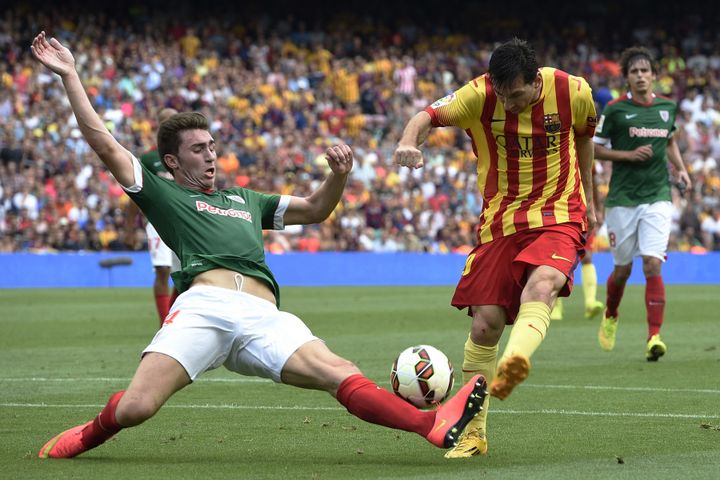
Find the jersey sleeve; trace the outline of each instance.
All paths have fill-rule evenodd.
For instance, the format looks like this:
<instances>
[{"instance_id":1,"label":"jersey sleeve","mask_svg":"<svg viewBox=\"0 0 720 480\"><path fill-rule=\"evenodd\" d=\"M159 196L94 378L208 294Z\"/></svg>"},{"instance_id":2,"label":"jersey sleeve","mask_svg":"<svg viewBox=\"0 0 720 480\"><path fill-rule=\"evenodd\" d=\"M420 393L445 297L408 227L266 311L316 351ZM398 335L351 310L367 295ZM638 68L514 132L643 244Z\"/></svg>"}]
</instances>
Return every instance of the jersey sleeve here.
<instances>
[{"instance_id":1,"label":"jersey sleeve","mask_svg":"<svg viewBox=\"0 0 720 480\"><path fill-rule=\"evenodd\" d=\"M133 155L130 153L133 166L134 178L134 182L132 186L127 187L120 185L132 198L132 194L136 194L140 192L143 188L145 179L147 175L145 174L150 173L146 166Z\"/></svg>"},{"instance_id":2,"label":"jersey sleeve","mask_svg":"<svg viewBox=\"0 0 720 480\"><path fill-rule=\"evenodd\" d=\"M480 84L484 85L484 79L481 77L467 84L451 94L444 97L436 101L424 110L431 116L433 127L455 126L465 129L469 128L471 121L479 116L482 111L485 97L484 90L477 89L474 85Z\"/></svg>"},{"instance_id":3,"label":"jersey sleeve","mask_svg":"<svg viewBox=\"0 0 720 480\"><path fill-rule=\"evenodd\" d=\"M166 190L170 188L176 188L174 182L161 178L153 173L133 155L131 153L134 173L134 184L128 187L121 186L132 200L136 203L148 220L152 223L157 223L156 217L164 215L163 208L167 207L167 197Z\"/></svg>"},{"instance_id":4,"label":"jersey sleeve","mask_svg":"<svg viewBox=\"0 0 720 480\"><path fill-rule=\"evenodd\" d=\"M250 190L246 190L246 194L256 202L261 213L262 222L261 220L262 229L269 230L282 230L284 227L284 213L289 201L289 196L283 204L283 196L276 194L268 194Z\"/></svg>"},{"instance_id":5,"label":"jersey sleeve","mask_svg":"<svg viewBox=\"0 0 720 480\"><path fill-rule=\"evenodd\" d=\"M577 136L586 136L591 137L594 135L597 123L597 116L591 88L587 81L583 77L570 76L571 82L570 81L571 89L576 91L571 92L572 98L573 126L575 132Z\"/></svg>"}]
</instances>

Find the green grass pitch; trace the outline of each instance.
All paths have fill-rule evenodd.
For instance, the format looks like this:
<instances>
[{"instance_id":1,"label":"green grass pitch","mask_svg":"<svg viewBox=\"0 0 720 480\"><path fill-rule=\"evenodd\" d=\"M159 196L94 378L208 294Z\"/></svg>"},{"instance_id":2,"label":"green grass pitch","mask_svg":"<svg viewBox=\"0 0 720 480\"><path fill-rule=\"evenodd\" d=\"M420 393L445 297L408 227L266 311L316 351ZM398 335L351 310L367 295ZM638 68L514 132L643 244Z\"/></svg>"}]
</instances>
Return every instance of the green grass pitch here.
<instances>
[{"instance_id":1,"label":"green grass pitch","mask_svg":"<svg viewBox=\"0 0 720 480\"><path fill-rule=\"evenodd\" d=\"M11 479L161 479L291 478L302 479L455 478L552 479L720 478L720 287L716 286L669 286L664 337L670 351L657 364L644 361L645 323L643 286L628 286L623 303L616 351L601 352L596 339L598 322L583 319L581 288L565 303L565 320L552 323L547 339L534 356L530 378L505 401L492 401L489 425L490 455L464 460L445 461L442 452L416 435L366 424L349 414L327 394L293 388L258 379L240 377L222 369L210 372L171 399L158 415L140 427L126 430L104 445L71 461L48 461L35 458L41 445L54 434L94 417L112 392L125 387L157 325L151 289L108 289L0 290L0 477ZM374 288L285 288L283 308L300 316L334 351L355 362L368 376L388 388L390 367L395 355L407 346L428 342L446 352L456 367L456 390L470 318L448 305L453 287L382 287Z\"/></svg>"}]
</instances>

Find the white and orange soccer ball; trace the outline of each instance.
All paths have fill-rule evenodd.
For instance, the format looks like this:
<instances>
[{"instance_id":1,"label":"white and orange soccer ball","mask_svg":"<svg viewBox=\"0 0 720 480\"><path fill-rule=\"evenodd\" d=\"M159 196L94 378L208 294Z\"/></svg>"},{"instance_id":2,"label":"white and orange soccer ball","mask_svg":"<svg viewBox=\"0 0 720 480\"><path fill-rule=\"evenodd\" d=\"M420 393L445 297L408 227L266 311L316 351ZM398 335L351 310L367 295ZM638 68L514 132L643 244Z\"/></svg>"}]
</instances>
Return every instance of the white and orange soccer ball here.
<instances>
[{"instance_id":1,"label":"white and orange soccer ball","mask_svg":"<svg viewBox=\"0 0 720 480\"><path fill-rule=\"evenodd\" d=\"M391 372L391 384L395 394L419 408L428 408L436 405L443 401L451 390L454 382L453 367L446 355L441 351L429 345L417 345L406 349L401 352L393 364Z\"/></svg>"}]
</instances>

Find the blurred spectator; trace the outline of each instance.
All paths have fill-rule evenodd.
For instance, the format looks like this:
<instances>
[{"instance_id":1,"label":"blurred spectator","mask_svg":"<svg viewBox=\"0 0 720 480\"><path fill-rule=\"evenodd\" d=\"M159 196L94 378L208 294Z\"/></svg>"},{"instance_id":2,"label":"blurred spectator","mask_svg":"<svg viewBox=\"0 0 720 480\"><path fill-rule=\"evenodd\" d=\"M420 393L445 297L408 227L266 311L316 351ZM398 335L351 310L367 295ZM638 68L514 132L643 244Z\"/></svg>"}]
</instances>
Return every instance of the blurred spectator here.
<instances>
[{"instance_id":1,"label":"blurred spectator","mask_svg":"<svg viewBox=\"0 0 720 480\"><path fill-rule=\"evenodd\" d=\"M114 135L137 154L154 144L155 119L160 109L199 110L213 120L212 132L226 148L218 154L218 185L301 194L323 177L323 162L316 162L329 141L350 141L358 159L340 207L320 228L290 228L267 243L271 252L337 250L463 252L474 244L474 229L483 203L473 187L477 176L469 140L460 132L437 129L426 142L427 167L416 172L398 171L389 158L411 113L471 80L473 72L484 72L495 42L525 30L537 46L540 63L583 73L592 85L599 110L623 92L624 85L616 66L620 50L639 41L658 53L660 63L656 91L679 102L683 111L676 135L695 187L677 202L676 248L718 248L714 208L720 207L720 47L711 13L692 21L687 6L679 4L641 28L619 17L609 25L604 16L578 7L576 29L553 27L554 16L533 10L532 17L505 24L484 10L486 27L480 30L469 20L437 10L430 23L421 8L414 19L389 2L375 3L372 16L304 5L304 13L277 19L248 5L241 15L208 6L200 16L182 1L173 5L150 1L142 10L125 10L119 5L101 2L94 8L72 4L32 10L16 3L0 14L0 251L103 250L118 248L144 250L141 229L136 238L122 239L117 227L123 224L122 205L129 200L83 141L55 77L30 60L29 41L37 24L56 29L51 34L79 45L76 60L91 99ZM612 170L605 164L599 180L606 183Z\"/></svg>"}]
</instances>

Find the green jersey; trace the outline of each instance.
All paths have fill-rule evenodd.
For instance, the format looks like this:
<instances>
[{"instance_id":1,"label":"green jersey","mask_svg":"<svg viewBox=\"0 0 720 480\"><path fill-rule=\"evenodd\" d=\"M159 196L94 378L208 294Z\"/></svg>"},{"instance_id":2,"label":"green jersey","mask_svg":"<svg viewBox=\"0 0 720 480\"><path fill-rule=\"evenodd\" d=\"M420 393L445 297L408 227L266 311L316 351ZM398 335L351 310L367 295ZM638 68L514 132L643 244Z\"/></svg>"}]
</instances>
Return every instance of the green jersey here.
<instances>
[{"instance_id":1,"label":"green jersey","mask_svg":"<svg viewBox=\"0 0 720 480\"><path fill-rule=\"evenodd\" d=\"M141 155L140 162L149 170L154 174L158 174L162 172L168 173L168 172L164 164L161 160L158 153L157 148L152 148Z\"/></svg>"},{"instance_id":2,"label":"green jersey","mask_svg":"<svg viewBox=\"0 0 720 480\"><path fill-rule=\"evenodd\" d=\"M161 238L180 259L181 270L172 274L173 282L179 292L186 291L198 274L217 268L224 268L264 280L273 290L279 307L279 287L265 260L262 229L284 229L283 215L288 201L281 201L281 196L260 193L239 187L210 192L191 190L154 174L134 158L135 184L126 190L158 232Z\"/></svg>"},{"instance_id":3,"label":"green jersey","mask_svg":"<svg viewBox=\"0 0 720 480\"><path fill-rule=\"evenodd\" d=\"M609 191L605 203L607 207L620 206L635 206L640 204L671 200L670 186L666 152L669 139L676 129L675 122L677 110L677 104L670 99L654 96L651 104L641 104L632 100L631 95L627 94L608 104L603 111L595 132L596 142L602 144L609 139L613 150L632 150L644 145L651 145L653 149L653 156L645 161L635 162L621 161L613 162Z\"/></svg>"}]
</instances>

